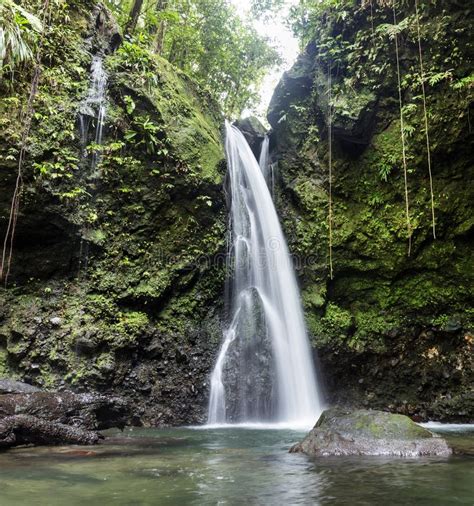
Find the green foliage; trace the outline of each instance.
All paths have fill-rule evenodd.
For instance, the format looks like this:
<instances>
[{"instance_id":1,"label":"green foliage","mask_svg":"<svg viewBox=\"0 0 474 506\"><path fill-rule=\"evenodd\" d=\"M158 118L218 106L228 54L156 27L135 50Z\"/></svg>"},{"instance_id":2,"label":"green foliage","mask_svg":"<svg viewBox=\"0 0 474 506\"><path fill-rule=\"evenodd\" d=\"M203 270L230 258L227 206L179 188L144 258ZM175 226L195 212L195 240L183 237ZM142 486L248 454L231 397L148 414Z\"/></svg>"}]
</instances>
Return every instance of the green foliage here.
<instances>
[{"instance_id":1,"label":"green foliage","mask_svg":"<svg viewBox=\"0 0 474 506\"><path fill-rule=\"evenodd\" d=\"M0 72L7 70L12 72L18 64L24 63L33 58L33 52L38 36L43 30L42 24L38 18L21 6L16 4L13 0L0 0Z\"/></svg>"},{"instance_id":2,"label":"green foliage","mask_svg":"<svg viewBox=\"0 0 474 506\"><path fill-rule=\"evenodd\" d=\"M353 320L351 312L333 303L329 303L326 307L325 313L321 318L313 314L310 318L310 329L318 345L336 344L338 342L344 342L349 339L353 325Z\"/></svg>"},{"instance_id":3,"label":"green foliage","mask_svg":"<svg viewBox=\"0 0 474 506\"><path fill-rule=\"evenodd\" d=\"M162 131L160 127L153 122L147 114L142 116L134 116L132 123L132 128L127 131L124 136L125 140L129 143L133 143L137 147L143 146L148 154L159 154L168 155L168 150L164 146L159 149L162 144L160 140L160 133L162 136ZM130 109L130 101L127 104L127 109Z\"/></svg>"},{"instance_id":4,"label":"green foliage","mask_svg":"<svg viewBox=\"0 0 474 506\"><path fill-rule=\"evenodd\" d=\"M452 87L457 90L461 90L474 87L474 74L471 74L471 75L464 77L453 83Z\"/></svg>"},{"instance_id":5,"label":"green foliage","mask_svg":"<svg viewBox=\"0 0 474 506\"><path fill-rule=\"evenodd\" d=\"M251 0L251 14L257 18L262 18L266 19L271 18L273 12L280 10L285 4L285 0Z\"/></svg>"},{"instance_id":6,"label":"green foliage","mask_svg":"<svg viewBox=\"0 0 474 506\"><path fill-rule=\"evenodd\" d=\"M149 81L153 78L151 52L156 51L156 43L157 32L162 33L163 39L160 43L160 55L195 79L219 101L227 114L231 116L238 116L241 110L254 104L258 96L257 91L260 82L269 69L280 63L280 58L268 41L256 32L250 21L243 21L231 4L225 0L170 0L166 2L149 1L144 4L138 29L131 40L125 41L120 51L127 54L124 61L129 69L142 72ZM130 2L116 2L112 0L108 2L124 23L130 7ZM261 13L270 8L270 3L255 2L254 7ZM157 5L166 6L157 10Z\"/></svg>"},{"instance_id":7,"label":"green foliage","mask_svg":"<svg viewBox=\"0 0 474 506\"><path fill-rule=\"evenodd\" d=\"M129 41L124 41L114 57L120 61L120 65L123 70L127 70L134 73L137 78L141 80L141 84L145 85L150 88L158 85L157 75L155 68L156 62L153 55L147 47L148 44L147 39L139 34L133 42Z\"/></svg>"}]
</instances>

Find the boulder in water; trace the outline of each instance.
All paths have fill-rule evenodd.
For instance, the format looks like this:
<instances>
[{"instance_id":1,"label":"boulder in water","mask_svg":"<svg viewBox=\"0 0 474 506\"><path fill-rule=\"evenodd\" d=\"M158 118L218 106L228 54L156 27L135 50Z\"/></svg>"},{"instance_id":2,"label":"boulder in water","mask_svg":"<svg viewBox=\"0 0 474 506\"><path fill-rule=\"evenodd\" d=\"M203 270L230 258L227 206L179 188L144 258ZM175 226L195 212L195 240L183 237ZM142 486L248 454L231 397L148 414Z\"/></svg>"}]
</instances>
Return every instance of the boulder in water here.
<instances>
[{"instance_id":1,"label":"boulder in water","mask_svg":"<svg viewBox=\"0 0 474 506\"><path fill-rule=\"evenodd\" d=\"M323 412L315 426L304 440L291 448L290 452L295 453L301 452L311 456L348 456L352 455L413 457L424 456L449 456L452 452L444 439L419 426L406 416L373 410L346 410L342 408L331 408Z\"/></svg>"},{"instance_id":2,"label":"boulder in water","mask_svg":"<svg viewBox=\"0 0 474 506\"><path fill-rule=\"evenodd\" d=\"M32 444L39 445L68 444L90 445L98 443L104 437L94 431L85 430L78 427L57 423L41 419L35 416L19 414L20 415L9 416L0 420L0 449L10 448L15 446Z\"/></svg>"}]
</instances>

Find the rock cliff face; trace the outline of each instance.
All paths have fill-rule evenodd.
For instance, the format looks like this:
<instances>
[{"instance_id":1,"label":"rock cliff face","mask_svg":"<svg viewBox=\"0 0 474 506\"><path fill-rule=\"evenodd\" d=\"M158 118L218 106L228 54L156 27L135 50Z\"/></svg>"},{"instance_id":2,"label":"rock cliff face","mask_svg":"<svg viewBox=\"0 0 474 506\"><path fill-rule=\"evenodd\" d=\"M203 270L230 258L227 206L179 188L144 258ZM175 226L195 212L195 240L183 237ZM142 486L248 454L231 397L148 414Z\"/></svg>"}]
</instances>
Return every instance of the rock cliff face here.
<instances>
[{"instance_id":1,"label":"rock cliff face","mask_svg":"<svg viewBox=\"0 0 474 506\"><path fill-rule=\"evenodd\" d=\"M225 167L220 128L223 121L216 104L185 75L138 46L123 41L107 11L90 0L81 0L53 13L23 173L24 181L8 286L0 289L0 375L51 390L72 389L124 396L134 407L134 422L157 425L195 423L205 420L208 389L207 381L222 336L221 321L225 276L226 207L223 186ZM271 144L281 182L275 199L297 264L313 346L318 349L330 399L440 419L472 420L472 312L467 304L472 278L472 196L468 182L472 176L472 137L469 111L472 101L469 24L470 7L460 2L427 7L423 13L422 42L428 79L427 89L438 239L431 237L430 201L413 11L400 12L400 49L409 170L408 177L413 236L411 257L407 256L398 95L390 12L375 1L374 36L367 7L335 7L332 18L322 16L315 24L313 40L277 88L268 117L274 129ZM32 69L23 69L13 84L7 79L0 82L0 238L4 239L17 172L16 161L23 126L20 113L28 95ZM102 54L108 80L103 146L94 145L94 118L81 140L79 115L90 84L92 58ZM328 68L332 74L333 173L333 280L328 274ZM96 152L101 160L95 171L90 169Z\"/></svg>"},{"instance_id":2,"label":"rock cliff face","mask_svg":"<svg viewBox=\"0 0 474 506\"><path fill-rule=\"evenodd\" d=\"M221 337L219 313L224 284L225 261L219 256L225 249L225 207L222 186L224 171L219 107L187 77L171 67L167 62L125 41L117 50L119 35L107 10L89 1L71 3L64 13L55 13L48 36L47 53L35 105L35 113L27 148L21 206L16 229L11 271L6 289L0 289L0 376L26 380L34 385L52 389L63 388L119 394L133 401L136 423L165 424L195 423L202 420L206 412L207 378ZM0 234L3 243L16 176L16 159L22 128L19 111L25 102L31 76L26 70L12 86L2 82L0 105ZM80 137L79 111L91 82L91 61L93 55L102 55L108 77L106 115L102 148L94 144L94 118L85 140ZM54 24L66 23L60 15L68 16L67 36L54 29ZM101 161L91 174L91 159L99 149Z\"/></svg>"},{"instance_id":3,"label":"rock cliff face","mask_svg":"<svg viewBox=\"0 0 474 506\"><path fill-rule=\"evenodd\" d=\"M419 75L418 44L414 7L404 7L398 14L399 26L393 27L393 11L374 1L373 30L369 2L338 2L331 13L309 21L311 40L293 68L285 74L273 97L268 117L273 129L273 158L280 174L281 192L277 200L292 251L297 258L305 308L314 346L318 348L330 400L384 408L430 418L469 420L474 418L472 310L469 299L472 282L472 184L472 115L472 43L469 26L473 8L462 2L426 4L421 12L421 39L426 77L426 93L431 147L437 239L432 239L430 197L422 96ZM405 220L404 185L394 32L398 33L408 170L408 184L412 237L411 256L407 256L407 229ZM328 120L332 119L333 279L329 271L328 205L329 179ZM329 71L331 75L331 112L329 108Z\"/></svg>"}]
</instances>

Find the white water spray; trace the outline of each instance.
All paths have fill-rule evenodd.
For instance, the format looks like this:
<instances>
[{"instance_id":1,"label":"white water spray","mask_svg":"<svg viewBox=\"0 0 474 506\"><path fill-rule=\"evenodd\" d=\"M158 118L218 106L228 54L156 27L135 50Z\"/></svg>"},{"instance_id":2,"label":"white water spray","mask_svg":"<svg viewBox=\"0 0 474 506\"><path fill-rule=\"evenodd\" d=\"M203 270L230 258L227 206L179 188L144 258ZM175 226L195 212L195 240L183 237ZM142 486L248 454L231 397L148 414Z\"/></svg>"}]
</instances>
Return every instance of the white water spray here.
<instances>
[{"instance_id":1,"label":"white water spray","mask_svg":"<svg viewBox=\"0 0 474 506\"><path fill-rule=\"evenodd\" d=\"M226 147L231 195L232 271L231 304L232 320L226 332L211 378L211 388L208 419L208 424L243 423L276 423L291 426L313 426L321 412L321 405L309 342L307 337L299 293L290 255L265 178L246 140L240 131L226 122ZM268 168L268 142L263 142L264 151L260 158L262 169Z\"/></svg>"}]
</instances>

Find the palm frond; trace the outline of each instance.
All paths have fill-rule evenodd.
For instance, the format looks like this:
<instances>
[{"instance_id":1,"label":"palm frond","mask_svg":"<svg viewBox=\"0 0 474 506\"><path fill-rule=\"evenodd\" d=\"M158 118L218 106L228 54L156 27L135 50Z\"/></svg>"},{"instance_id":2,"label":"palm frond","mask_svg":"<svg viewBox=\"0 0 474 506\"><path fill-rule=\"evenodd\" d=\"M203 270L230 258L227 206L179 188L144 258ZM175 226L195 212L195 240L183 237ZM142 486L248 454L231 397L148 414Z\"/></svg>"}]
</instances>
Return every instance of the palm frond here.
<instances>
[{"instance_id":1,"label":"palm frond","mask_svg":"<svg viewBox=\"0 0 474 506\"><path fill-rule=\"evenodd\" d=\"M11 0L0 0L0 70L7 65L9 69L13 69L17 65L25 62L33 58L33 49L38 33L42 32L43 28L42 24L38 17L30 13L20 6L16 4Z\"/></svg>"}]
</instances>

